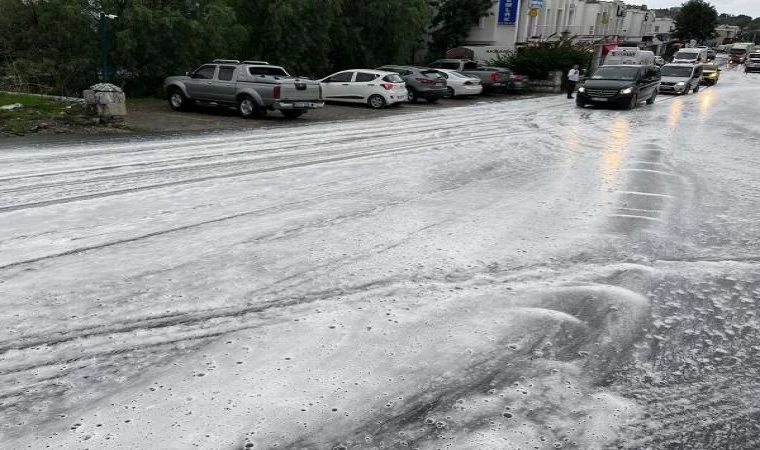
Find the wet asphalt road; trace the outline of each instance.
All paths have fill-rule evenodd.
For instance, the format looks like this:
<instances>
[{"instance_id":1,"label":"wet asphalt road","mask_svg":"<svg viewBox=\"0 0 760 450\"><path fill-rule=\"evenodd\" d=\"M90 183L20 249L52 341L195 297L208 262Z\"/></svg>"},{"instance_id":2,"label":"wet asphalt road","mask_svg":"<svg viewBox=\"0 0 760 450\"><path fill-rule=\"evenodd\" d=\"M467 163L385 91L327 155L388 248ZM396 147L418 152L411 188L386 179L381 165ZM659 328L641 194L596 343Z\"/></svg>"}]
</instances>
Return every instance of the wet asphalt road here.
<instances>
[{"instance_id":1,"label":"wet asphalt road","mask_svg":"<svg viewBox=\"0 0 760 450\"><path fill-rule=\"evenodd\" d=\"M630 111L579 109L560 96L435 110L363 120L160 137L48 143L15 141L0 151L0 434L3 448L449 448L453 449L582 448L757 448L760 431L760 320L757 316L760 293L760 171L759 78L727 69L718 85L684 97L659 97L657 103Z\"/></svg>"}]
</instances>

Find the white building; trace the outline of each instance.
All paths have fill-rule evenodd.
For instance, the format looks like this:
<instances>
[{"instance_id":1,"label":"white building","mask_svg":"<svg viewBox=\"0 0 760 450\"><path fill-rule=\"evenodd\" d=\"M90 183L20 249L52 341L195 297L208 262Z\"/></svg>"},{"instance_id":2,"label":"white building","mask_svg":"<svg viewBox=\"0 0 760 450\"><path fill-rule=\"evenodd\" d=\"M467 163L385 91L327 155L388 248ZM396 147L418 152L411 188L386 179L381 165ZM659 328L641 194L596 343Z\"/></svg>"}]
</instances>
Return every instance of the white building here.
<instances>
[{"instance_id":1,"label":"white building","mask_svg":"<svg viewBox=\"0 0 760 450\"><path fill-rule=\"evenodd\" d=\"M555 41L561 38L571 38L577 41L612 42L619 40L631 40L640 41L645 37L651 37L654 32L655 14L651 11L628 8L622 0L601 1L597 0L497 0L491 10L489 15L482 18L478 26L472 29L465 45L469 47L486 46L495 48L508 49L541 41Z\"/></svg>"},{"instance_id":2,"label":"white building","mask_svg":"<svg viewBox=\"0 0 760 450\"><path fill-rule=\"evenodd\" d=\"M674 19L670 18L657 18L654 22L654 26L653 33L656 35L660 34L665 35L669 35L673 33L676 28Z\"/></svg>"}]
</instances>

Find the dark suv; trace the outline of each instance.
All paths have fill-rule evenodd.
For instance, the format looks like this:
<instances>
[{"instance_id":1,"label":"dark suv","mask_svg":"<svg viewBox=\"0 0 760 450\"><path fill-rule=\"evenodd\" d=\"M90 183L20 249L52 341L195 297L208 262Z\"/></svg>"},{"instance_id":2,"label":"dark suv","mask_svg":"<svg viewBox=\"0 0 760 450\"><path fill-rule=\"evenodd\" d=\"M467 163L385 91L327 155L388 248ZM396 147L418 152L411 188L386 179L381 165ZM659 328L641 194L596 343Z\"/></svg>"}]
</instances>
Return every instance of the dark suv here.
<instances>
[{"instance_id":1,"label":"dark suv","mask_svg":"<svg viewBox=\"0 0 760 450\"><path fill-rule=\"evenodd\" d=\"M594 74L583 82L578 89L576 104L579 108L587 105L620 106L630 109L635 108L640 102L644 101L648 104L654 104L660 84L660 70L657 66L633 65L610 65L600 67Z\"/></svg>"},{"instance_id":2,"label":"dark suv","mask_svg":"<svg viewBox=\"0 0 760 450\"><path fill-rule=\"evenodd\" d=\"M421 98L433 103L444 97L448 94L446 79L437 71L426 67L408 66L399 66L387 65L375 69L378 70L398 73L403 78L406 83L409 102L414 103Z\"/></svg>"}]
</instances>

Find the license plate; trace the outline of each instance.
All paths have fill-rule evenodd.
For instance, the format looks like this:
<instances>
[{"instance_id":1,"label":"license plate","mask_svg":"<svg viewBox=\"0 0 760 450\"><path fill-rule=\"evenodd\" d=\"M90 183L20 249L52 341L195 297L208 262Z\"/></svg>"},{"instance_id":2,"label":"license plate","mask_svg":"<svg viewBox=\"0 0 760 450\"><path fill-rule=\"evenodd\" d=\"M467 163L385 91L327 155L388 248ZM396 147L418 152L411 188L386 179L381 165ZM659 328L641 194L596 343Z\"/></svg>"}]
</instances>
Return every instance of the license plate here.
<instances>
[{"instance_id":1,"label":"license plate","mask_svg":"<svg viewBox=\"0 0 760 450\"><path fill-rule=\"evenodd\" d=\"M597 98L591 98L592 101L601 102L605 102L609 100L606 98L601 98L595 97Z\"/></svg>"},{"instance_id":2,"label":"license plate","mask_svg":"<svg viewBox=\"0 0 760 450\"><path fill-rule=\"evenodd\" d=\"M309 104L305 102L295 102L294 105L295 108L305 108L309 106Z\"/></svg>"}]
</instances>

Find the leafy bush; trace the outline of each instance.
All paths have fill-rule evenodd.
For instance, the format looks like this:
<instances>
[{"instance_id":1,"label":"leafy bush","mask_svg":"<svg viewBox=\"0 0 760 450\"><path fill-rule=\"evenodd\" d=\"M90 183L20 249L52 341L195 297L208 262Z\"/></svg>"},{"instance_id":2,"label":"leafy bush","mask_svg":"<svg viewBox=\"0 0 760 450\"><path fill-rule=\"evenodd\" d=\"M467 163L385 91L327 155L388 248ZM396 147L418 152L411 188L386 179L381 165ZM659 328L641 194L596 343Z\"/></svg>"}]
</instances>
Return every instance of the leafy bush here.
<instances>
[{"instance_id":1,"label":"leafy bush","mask_svg":"<svg viewBox=\"0 0 760 450\"><path fill-rule=\"evenodd\" d=\"M517 73L528 76L532 79L544 80L548 78L549 72L558 70L565 72L577 63L582 68L587 68L593 57L593 49L585 46L567 44L567 45L550 46L546 45L534 48L526 48L511 52L500 54L499 58L489 61L489 65L509 68Z\"/></svg>"}]
</instances>

